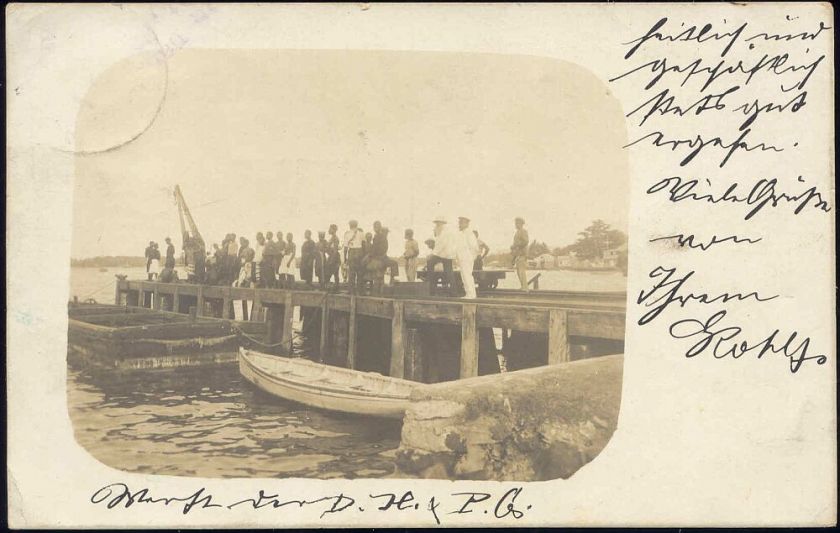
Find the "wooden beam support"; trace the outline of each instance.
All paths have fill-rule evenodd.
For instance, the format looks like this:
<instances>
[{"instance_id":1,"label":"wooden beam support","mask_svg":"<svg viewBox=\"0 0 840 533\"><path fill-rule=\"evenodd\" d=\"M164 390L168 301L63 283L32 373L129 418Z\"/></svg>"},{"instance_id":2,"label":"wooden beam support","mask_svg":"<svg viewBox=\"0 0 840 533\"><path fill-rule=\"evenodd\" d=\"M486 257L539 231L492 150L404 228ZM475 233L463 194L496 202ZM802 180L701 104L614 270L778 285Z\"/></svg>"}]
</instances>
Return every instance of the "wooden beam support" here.
<instances>
[{"instance_id":1,"label":"wooden beam support","mask_svg":"<svg viewBox=\"0 0 840 533\"><path fill-rule=\"evenodd\" d=\"M356 337L357 333L356 320L356 296L350 296L348 330L348 338L347 361L346 367L350 369L356 369Z\"/></svg>"},{"instance_id":2,"label":"wooden beam support","mask_svg":"<svg viewBox=\"0 0 840 533\"><path fill-rule=\"evenodd\" d=\"M282 326L281 351L282 355L290 355L292 352L293 332L294 311L293 292L287 292L285 296L284 313Z\"/></svg>"},{"instance_id":3,"label":"wooden beam support","mask_svg":"<svg viewBox=\"0 0 840 533\"><path fill-rule=\"evenodd\" d=\"M264 309L262 304L261 295L261 291L254 289L253 300L250 317L250 321L260 322L264 321Z\"/></svg>"},{"instance_id":4,"label":"wooden beam support","mask_svg":"<svg viewBox=\"0 0 840 533\"><path fill-rule=\"evenodd\" d=\"M231 320L235 317L230 316L233 309L231 309L233 306L233 302L230 298L230 288L224 292L224 296L222 298L222 318Z\"/></svg>"},{"instance_id":5,"label":"wooden beam support","mask_svg":"<svg viewBox=\"0 0 840 533\"><path fill-rule=\"evenodd\" d=\"M197 309L197 316L201 317L205 316L205 301L204 296L203 285L199 285L197 289L197 301L196 305Z\"/></svg>"},{"instance_id":6,"label":"wooden beam support","mask_svg":"<svg viewBox=\"0 0 840 533\"><path fill-rule=\"evenodd\" d=\"M174 293L172 297L172 311L176 313L181 313L180 306L180 294L178 286L175 287Z\"/></svg>"},{"instance_id":7,"label":"wooden beam support","mask_svg":"<svg viewBox=\"0 0 840 533\"><path fill-rule=\"evenodd\" d=\"M570 350L568 338L568 311L557 309L551 309L549 313L548 352L548 364L551 365L565 363L570 361Z\"/></svg>"},{"instance_id":8,"label":"wooden beam support","mask_svg":"<svg viewBox=\"0 0 840 533\"><path fill-rule=\"evenodd\" d=\"M405 378L405 358L406 326L404 314L404 303L399 300L393 300L393 310L391 334L391 348L390 371L390 377Z\"/></svg>"},{"instance_id":9,"label":"wooden beam support","mask_svg":"<svg viewBox=\"0 0 840 533\"><path fill-rule=\"evenodd\" d=\"M424 382L425 380L423 349L421 340L423 335L417 327L410 327L406 329L406 363L405 378L418 382Z\"/></svg>"},{"instance_id":10,"label":"wooden beam support","mask_svg":"<svg viewBox=\"0 0 840 533\"><path fill-rule=\"evenodd\" d=\"M321 317L320 340L319 350L320 360L324 361L327 356L327 352L329 348L328 330L329 316L329 308L327 298L325 297L322 304L321 311Z\"/></svg>"},{"instance_id":11,"label":"wooden beam support","mask_svg":"<svg viewBox=\"0 0 840 533\"><path fill-rule=\"evenodd\" d=\"M266 344L275 344L282 338L283 319L284 315L282 306L266 306Z\"/></svg>"},{"instance_id":12,"label":"wooden beam support","mask_svg":"<svg viewBox=\"0 0 840 533\"><path fill-rule=\"evenodd\" d=\"M161 310L162 306L161 305L161 297L158 284L156 284L154 288L153 295L153 308L156 310Z\"/></svg>"},{"instance_id":13,"label":"wooden beam support","mask_svg":"<svg viewBox=\"0 0 840 533\"><path fill-rule=\"evenodd\" d=\"M462 327L460 363L460 378L466 378L478 376L478 355L479 351L477 323L476 318L477 308L476 304L462 304L462 319L461 323Z\"/></svg>"}]
</instances>

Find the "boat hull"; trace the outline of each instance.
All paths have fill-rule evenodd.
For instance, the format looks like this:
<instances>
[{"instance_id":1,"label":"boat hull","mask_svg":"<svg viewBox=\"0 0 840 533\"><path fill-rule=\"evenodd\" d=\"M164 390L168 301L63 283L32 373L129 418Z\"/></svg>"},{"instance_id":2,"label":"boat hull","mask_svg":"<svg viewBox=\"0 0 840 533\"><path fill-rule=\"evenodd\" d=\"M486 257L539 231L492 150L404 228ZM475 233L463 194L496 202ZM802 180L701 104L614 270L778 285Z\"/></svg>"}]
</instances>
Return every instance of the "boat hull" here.
<instances>
[{"instance_id":1,"label":"boat hull","mask_svg":"<svg viewBox=\"0 0 840 533\"><path fill-rule=\"evenodd\" d=\"M407 381L404 394L386 395L368 391L355 392L326 384L319 384L316 379L285 372L286 376L270 369L268 359L274 357L240 349L239 358L240 373L258 388L269 394L308 406L331 411L353 414L401 419L409 403L410 387L415 384ZM333 372L356 373L355 378L363 380L366 373L331 367L324 372ZM317 363L305 362L314 368ZM324 367L328 365L318 365Z\"/></svg>"}]
</instances>

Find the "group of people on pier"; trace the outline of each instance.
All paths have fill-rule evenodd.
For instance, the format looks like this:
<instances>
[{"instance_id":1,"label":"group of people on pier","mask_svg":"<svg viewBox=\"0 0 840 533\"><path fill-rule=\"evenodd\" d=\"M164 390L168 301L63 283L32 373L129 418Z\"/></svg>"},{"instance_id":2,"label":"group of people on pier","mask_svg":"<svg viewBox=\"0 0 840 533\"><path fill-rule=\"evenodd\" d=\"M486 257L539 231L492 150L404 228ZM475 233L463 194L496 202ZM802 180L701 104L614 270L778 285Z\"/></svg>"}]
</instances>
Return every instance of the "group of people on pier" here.
<instances>
[{"instance_id":1,"label":"group of people on pier","mask_svg":"<svg viewBox=\"0 0 840 533\"><path fill-rule=\"evenodd\" d=\"M184 259L194 281L205 284L268 288L293 288L297 275L309 287L314 288L315 277L322 291L331 286L337 290L342 279L352 293L360 292L369 282L373 293L381 292L387 271L392 285L399 274L399 262L388 255L388 228L375 220L371 232L365 232L355 220L350 220L340 239L337 224L330 224L328 231L319 231L317 240L313 239L311 230L306 230L299 252L292 233L257 232L253 244L247 237L230 233L208 251L201 239L184 233ZM425 267L426 271L442 270L445 284L452 288L455 284L454 262L457 262L466 298L476 298L476 292L473 271L480 271L490 250L471 227L469 217L458 217L458 229L449 227L446 217L439 216L434 219L434 237L425 241L428 251ZM175 248L168 236L164 268L159 267L160 251L153 240L146 249L148 279L169 282L179 279L175 267ZM523 290L528 290L526 271L529 239L524 219L517 217L515 221L516 231L511 249L512 261ZM405 247L402 256L406 282L416 281L421 251L412 229L405 229Z\"/></svg>"}]
</instances>

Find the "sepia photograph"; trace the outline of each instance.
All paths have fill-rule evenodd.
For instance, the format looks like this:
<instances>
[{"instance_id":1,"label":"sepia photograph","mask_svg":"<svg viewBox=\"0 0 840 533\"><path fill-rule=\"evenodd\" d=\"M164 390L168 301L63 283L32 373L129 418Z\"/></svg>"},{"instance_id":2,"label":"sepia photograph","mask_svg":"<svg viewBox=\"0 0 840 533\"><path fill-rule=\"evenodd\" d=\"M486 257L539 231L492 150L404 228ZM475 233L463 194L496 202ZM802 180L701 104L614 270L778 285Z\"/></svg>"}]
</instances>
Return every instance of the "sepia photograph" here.
<instances>
[{"instance_id":1,"label":"sepia photograph","mask_svg":"<svg viewBox=\"0 0 840 533\"><path fill-rule=\"evenodd\" d=\"M125 472L195 477L409 478L535 481L568 478L599 455L616 429L621 400L627 290L629 175L625 118L607 83L578 63L528 55L421 51L268 49L183 49L139 53L110 66L90 84L76 119L67 366L67 403L76 441L102 464Z\"/></svg>"},{"instance_id":2,"label":"sepia photograph","mask_svg":"<svg viewBox=\"0 0 840 533\"><path fill-rule=\"evenodd\" d=\"M76 3L10 3L5 8L7 517L11 529L261 529L465 527L823 527L837 524L836 277L833 6L825 3Z\"/></svg>"}]
</instances>

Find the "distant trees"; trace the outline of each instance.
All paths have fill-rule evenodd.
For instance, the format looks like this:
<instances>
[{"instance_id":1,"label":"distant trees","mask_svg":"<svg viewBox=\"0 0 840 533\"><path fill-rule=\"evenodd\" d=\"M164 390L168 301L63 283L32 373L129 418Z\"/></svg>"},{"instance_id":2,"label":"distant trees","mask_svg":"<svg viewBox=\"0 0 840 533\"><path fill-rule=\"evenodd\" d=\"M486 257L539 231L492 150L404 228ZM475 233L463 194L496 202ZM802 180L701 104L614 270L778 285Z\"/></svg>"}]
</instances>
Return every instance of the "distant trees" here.
<instances>
[{"instance_id":1,"label":"distant trees","mask_svg":"<svg viewBox=\"0 0 840 533\"><path fill-rule=\"evenodd\" d=\"M545 242L538 242L534 239L529 246L527 254L528 258L532 259L546 253L551 253L550 249Z\"/></svg>"},{"instance_id":2,"label":"distant trees","mask_svg":"<svg viewBox=\"0 0 840 533\"><path fill-rule=\"evenodd\" d=\"M611 228L607 223L600 219L596 219L589 226L579 233L579 239L569 248L574 251L577 257L584 260L591 259L601 259L605 250L615 248L625 243L627 239L626 235L620 230Z\"/></svg>"},{"instance_id":3,"label":"distant trees","mask_svg":"<svg viewBox=\"0 0 840 533\"><path fill-rule=\"evenodd\" d=\"M81 259L71 259L71 267L139 267L147 265L145 257L133 256L98 256L96 257Z\"/></svg>"}]
</instances>

